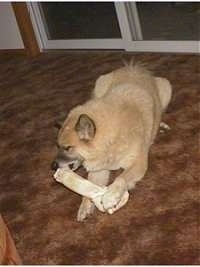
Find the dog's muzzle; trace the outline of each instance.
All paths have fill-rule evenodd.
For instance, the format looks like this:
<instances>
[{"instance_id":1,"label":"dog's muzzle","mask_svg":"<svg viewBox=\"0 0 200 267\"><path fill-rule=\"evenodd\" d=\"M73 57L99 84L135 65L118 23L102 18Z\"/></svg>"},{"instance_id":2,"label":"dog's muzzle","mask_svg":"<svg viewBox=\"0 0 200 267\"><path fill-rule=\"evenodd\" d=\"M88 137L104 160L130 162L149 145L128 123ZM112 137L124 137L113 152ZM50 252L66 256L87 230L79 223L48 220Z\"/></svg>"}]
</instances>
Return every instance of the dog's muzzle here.
<instances>
[{"instance_id":1,"label":"dog's muzzle","mask_svg":"<svg viewBox=\"0 0 200 267\"><path fill-rule=\"evenodd\" d=\"M51 165L51 170L56 171L59 167L59 165L57 161L56 160L52 162Z\"/></svg>"},{"instance_id":2,"label":"dog's muzzle","mask_svg":"<svg viewBox=\"0 0 200 267\"><path fill-rule=\"evenodd\" d=\"M57 155L57 156L54 161L53 161L51 165L51 169L55 171L59 168L63 168L67 166L71 169L74 170L78 169L82 164L83 161L82 158L73 158L66 155L67 154L62 151L64 150L60 150Z\"/></svg>"},{"instance_id":3,"label":"dog's muzzle","mask_svg":"<svg viewBox=\"0 0 200 267\"><path fill-rule=\"evenodd\" d=\"M79 168L82 164L82 161L81 161L77 159L75 160L71 160L67 162L66 161L62 162L57 161L59 160L54 160L51 164L51 169L55 171L59 168L63 168L67 166L72 170L74 171Z\"/></svg>"}]
</instances>

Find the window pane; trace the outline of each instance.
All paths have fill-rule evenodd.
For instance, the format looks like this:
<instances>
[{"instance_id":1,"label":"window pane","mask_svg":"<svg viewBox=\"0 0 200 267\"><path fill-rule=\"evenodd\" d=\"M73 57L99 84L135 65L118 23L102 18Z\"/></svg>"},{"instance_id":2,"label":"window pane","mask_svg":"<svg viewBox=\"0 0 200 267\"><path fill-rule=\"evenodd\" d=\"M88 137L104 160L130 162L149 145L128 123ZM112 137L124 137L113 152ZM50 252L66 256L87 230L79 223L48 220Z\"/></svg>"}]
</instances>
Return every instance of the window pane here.
<instances>
[{"instance_id":1,"label":"window pane","mask_svg":"<svg viewBox=\"0 0 200 267\"><path fill-rule=\"evenodd\" d=\"M55 2L40 2L40 7L46 30L49 39L90 39L113 38L121 38L121 35L118 22L114 4L113 2Z\"/></svg>"},{"instance_id":2,"label":"window pane","mask_svg":"<svg viewBox=\"0 0 200 267\"><path fill-rule=\"evenodd\" d=\"M141 28L144 40L199 40L200 34L200 3L190 2L142 2L137 3L137 8L140 20Z\"/></svg>"}]
</instances>

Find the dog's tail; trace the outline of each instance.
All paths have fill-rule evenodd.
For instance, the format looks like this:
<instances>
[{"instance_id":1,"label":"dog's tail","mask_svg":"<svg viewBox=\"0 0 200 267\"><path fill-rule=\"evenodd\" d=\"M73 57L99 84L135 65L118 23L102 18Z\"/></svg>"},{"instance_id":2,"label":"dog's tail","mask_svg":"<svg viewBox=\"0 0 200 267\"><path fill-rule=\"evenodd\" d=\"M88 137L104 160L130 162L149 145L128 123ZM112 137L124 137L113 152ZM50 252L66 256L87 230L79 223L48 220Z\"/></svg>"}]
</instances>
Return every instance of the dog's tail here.
<instances>
[{"instance_id":1,"label":"dog's tail","mask_svg":"<svg viewBox=\"0 0 200 267\"><path fill-rule=\"evenodd\" d=\"M153 75L153 72L150 67L148 63L148 62L136 60L136 58L134 56L129 59L129 60L122 58L122 62L124 66L125 69L131 74L138 72L145 74L152 75Z\"/></svg>"},{"instance_id":2,"label":"dog's tail","mask_svg":"<svg viewBox=\"0 0 200 267\"><path fill-rule=\"evenodd\" d=\"M133 67L136 63L135 62L135 58L133 57L130 58L132 59L128 60L124 58L122 58L122 62L124 66L124 67L129 68L133 68Z\"/></svg>"}]
</instances>

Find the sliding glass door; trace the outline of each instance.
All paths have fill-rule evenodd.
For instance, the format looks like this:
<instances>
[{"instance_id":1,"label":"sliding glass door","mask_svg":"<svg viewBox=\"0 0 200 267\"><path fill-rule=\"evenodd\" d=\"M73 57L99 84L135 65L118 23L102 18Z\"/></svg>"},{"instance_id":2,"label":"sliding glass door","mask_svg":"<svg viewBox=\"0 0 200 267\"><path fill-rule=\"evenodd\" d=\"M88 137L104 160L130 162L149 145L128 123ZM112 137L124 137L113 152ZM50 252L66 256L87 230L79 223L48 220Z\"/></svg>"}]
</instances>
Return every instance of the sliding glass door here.
<instances>
[{"instance_id":1,"label":"sliding glass door","mask_svg":"<svg viewBox=\"0 0 200 267\"><path fill-rule=\"evenodd\" d=\"M43 2L39 3L32 3L31 8L38 26L43 45L45 49L123 49L122 37L116 9L114 2Z\"/></svg>"},{"instance_id":2,"label":"sliding glass door","mask_svg":"<svg viewBox=\"0 0 200 267\"><path fill-rule=\"evenodd\" d=\"M196 2L135 2L52 2L30 3L28 4L35 29L41 42L43 49L121 49L129 51L172 52L199 52L200 26L200 3Z\"/></svg>"}]
</instances>

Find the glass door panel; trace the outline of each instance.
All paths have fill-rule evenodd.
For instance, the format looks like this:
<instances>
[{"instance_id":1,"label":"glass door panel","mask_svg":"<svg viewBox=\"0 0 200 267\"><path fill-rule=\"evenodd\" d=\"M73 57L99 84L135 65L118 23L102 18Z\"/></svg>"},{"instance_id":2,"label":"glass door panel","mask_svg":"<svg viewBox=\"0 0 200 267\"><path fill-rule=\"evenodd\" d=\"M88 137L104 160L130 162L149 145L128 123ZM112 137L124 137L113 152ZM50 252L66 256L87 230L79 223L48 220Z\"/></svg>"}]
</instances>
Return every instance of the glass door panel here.
<instances>
[{"instance_id":1,"label":"glass door panel","mask_svg":"<svg viewBox=\"0 0 200 267\"><path fill-rule=\"evenodd\" d=\"M40 10L47 35L49 40L86 39L104 39L121 38L121 35L116 12L115 7L113 2L43 2L39 4Z\"/></svg>"},{"instance_id":2,"label":"glass door panel","mask_svg":"<svg viewBox=\"0 0 200 267\"><path fill-rule=\"evenodd\" d=\"M141 2L136 4L139 17L143 40L161 40L165 41L174 40L174 41L181 40L185 41L190 40L199 40L200 34L200 3L196 2Z\"/></svg>"}]
</instances>

